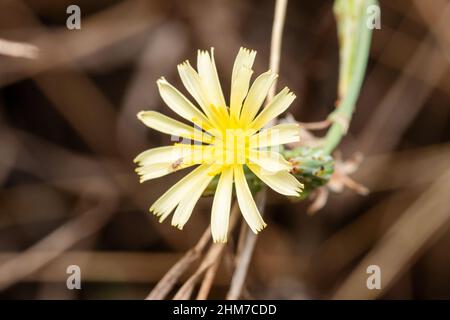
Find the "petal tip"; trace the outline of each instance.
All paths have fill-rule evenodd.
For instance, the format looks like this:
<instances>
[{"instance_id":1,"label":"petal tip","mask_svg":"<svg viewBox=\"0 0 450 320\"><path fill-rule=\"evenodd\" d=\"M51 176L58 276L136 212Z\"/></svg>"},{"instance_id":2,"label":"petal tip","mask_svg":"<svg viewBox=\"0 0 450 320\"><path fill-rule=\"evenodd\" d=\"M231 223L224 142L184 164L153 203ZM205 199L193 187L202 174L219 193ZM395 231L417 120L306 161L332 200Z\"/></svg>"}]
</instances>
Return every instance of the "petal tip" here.
<instances>
[{"instance_id":1,"label":"petal tip","mask_svg":"<svg viewBox=\"0 0 450 320\"><path fill-rule=\"evenodd\" d=\"M227 242L227 237L222 237L224 238L214 238L213 241L214 243L219 244L226 244Z\"/></svg>"},{"instance_id":2,"label":"petal tip","mask_svg":"<svg viewBox=\"0 0 450 320\"><path fill-rule=\"evenodd\" d=\"M142 121L144 117L147 112L148 111L141 111L137 113L137 118Z\"/></svg>"},{"instance_id":3,"label":"petal tip","mask_svg":"<svg viewBox=\"0 0 450 320\"><path fill-rule=\"evenodd\" d=\"M262 231L267 227L267 224L264 222L262 222L262 224L254 229L251 230L256 234L258 234Z\"/></svg>"},{"instance_id":4,"label":"petal tip","mask_svg":"<svg viewBox=\"0 0 450 320\"><path fill-rule=\"evenodd\" d=\"M165 84L166 84L168 83L166 79L164 77L160 77L156 82L158 86Z\"/></svg>"}]
</instances>

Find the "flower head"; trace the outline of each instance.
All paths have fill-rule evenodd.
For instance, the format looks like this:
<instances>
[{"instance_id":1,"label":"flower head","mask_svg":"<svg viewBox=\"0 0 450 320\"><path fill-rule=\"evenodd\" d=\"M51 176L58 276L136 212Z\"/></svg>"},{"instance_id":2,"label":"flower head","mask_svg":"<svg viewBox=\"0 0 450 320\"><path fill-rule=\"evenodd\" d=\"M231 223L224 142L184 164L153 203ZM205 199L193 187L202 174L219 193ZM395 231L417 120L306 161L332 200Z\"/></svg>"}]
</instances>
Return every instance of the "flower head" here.
<instances>
[{"instance_id":1,"label":"flower head","mask_svg":"<svg viewBox=\"0 0 450 320\"><path fill-rule=\"evenodd\" d=\"M246 180L243 167L248 167L256 176L275 191L288 196L298 196L304 186L290 173L291 165L276 149L283 144L299 141L299 129L297 124L279 124L267 129L263 127L286 110L296 97L285 87L263 109L262 107L269 90L277 76L269 70L257 77L250 87L252 67L256 55L255 51L241 48L236 58L232 72L230 101L227 106L220 84L214 60L213 52L199 51L197 61L198 73L187 61L178 65L178 71L185 87L197 103L199 108L163 78L156 81L162 98L169 108L193 125L187 125L155 111L140 111L137 117L147 126L164 133L181 137L183 141L170 146L154 148L143 152L136 157L135 162L140 165L136 170L141 177L141 182L159 177L195 165L199 165L174 185L151 206L150 210L163 221L175 210L172 219L172 225L182 229L188 220L199 198L215 176L220 175L212 206L211 223L212 238L216 242L227 242L227 237L233 185L239 206L244 218L254 233L261 231L266 225L258 210Z\"/></svg>"}]
</instances>

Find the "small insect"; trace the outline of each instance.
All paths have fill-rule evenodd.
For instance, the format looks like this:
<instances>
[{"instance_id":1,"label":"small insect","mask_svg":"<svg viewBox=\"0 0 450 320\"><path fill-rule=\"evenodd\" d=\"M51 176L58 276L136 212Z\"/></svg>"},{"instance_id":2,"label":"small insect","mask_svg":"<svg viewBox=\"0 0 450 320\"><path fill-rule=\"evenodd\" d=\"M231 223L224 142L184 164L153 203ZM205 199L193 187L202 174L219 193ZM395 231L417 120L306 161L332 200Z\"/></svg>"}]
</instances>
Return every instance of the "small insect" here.
<instances>
[{"instance_id":1,"label":"small insect","mask_svg":"<svg viewBox=\"0 0 450 320\"><path fill-rule=\"evenodd\" d=\"M178 159L173 163L172 162L171 168L174 170L178 169L181 165L183 163L183 159L182 157Z\"/></svg>"},{"instance_id":2,"label":"small insect","mask_svg":"<svg viewBox=\"0 0 450 320\"><path fill-rule=\"evenodd\" d=\"M300 164L301 163L297 160L293 158L289 159L288 158L288 162L290 162L291 166L296 166Z\"/></svg>"},{"instance_id":3,"label":"small insect","mask_svg":"<svg viewBox=\"0 0 450 320\"><path fill-rule=\"evenodd\" d=\"M300 170L299 171L298 164L299 166L299 161L296 160L291 158L291 159L287 160L290 162L291 166L291 168L290 173L294 174L298 174Z\"/></svg>"}]
</instances>

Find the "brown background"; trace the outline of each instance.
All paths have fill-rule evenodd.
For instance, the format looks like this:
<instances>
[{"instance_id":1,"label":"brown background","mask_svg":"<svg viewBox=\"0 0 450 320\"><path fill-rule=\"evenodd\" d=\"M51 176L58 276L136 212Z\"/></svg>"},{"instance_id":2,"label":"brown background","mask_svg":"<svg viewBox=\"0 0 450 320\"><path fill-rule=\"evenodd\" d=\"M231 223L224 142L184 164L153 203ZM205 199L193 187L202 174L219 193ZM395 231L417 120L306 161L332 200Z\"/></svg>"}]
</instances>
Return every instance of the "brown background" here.
<instances>
[{"instance_id":1,"label":"brown background","mask_svg":"<svg viewBox=\"0 0 450 320\"><path fill-rule=\"evenodd\" d=\"M155 82L162 75L181 89L175 65L187 58L195 62L197 49L215 47L216 59L224 92L228 92L233 60L240 46L258 50L254 74L259 74L268 68L274 1L94 1L8 0L0 2L0 38L33 43L42 50L38 61L0 56L0 289L0 297L10 299L45 299L144 298L169 267L196 242L208 223L212 199L202 199L184 230L180 232L170 227L170 223L159 224L146 210L184 172L139 185L131 159L144 149L170 143L169 137L148 129L136 120L135 114L142 109L158 110L173 116L159 97ZM360 150L366 158L353 178L373 191L365 198L346 188L341 194L332 194L324 209L312 216L305 214L309 202L291 203L270 192L265 214L269 227L259 236L246 287L246 298L304 299L329 298L339 289L338 297L406 299L415 298L450 298L449 168L450 162L450 81L448 69L450 58L450 28L440 28L440 21L450 21L450 1L381 1L382 29L375 30L366 78L350 129L340 147L344 160ZM289 86L299 97L289 110L298 121L322 121L334 109L338 71L338 46L331 1L289 1L283 40L279 86ZM367 291L365 268L369 263L382 266L382 291ZM76 3L82 8L82 30L68 31L65 27L67 5ZM82 291L66 290L66 267L71 264L80 265L82 272ZM223 297L230 281L230 272L224 264L212 292L212 297Z\"/></svg>"}]
</instances>

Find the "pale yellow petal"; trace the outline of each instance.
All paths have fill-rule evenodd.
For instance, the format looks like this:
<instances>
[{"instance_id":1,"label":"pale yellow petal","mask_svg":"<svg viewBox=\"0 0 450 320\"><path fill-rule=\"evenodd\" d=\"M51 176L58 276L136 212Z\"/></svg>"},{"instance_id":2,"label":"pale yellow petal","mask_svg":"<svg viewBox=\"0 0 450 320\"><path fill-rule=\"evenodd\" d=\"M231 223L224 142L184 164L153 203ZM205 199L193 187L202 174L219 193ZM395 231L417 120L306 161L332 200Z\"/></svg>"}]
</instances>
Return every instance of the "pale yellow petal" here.
<instances>
[{"instance_id":1,"label":"pale yellow petal","mask_svg":"<svg viewBox=\"0 0 450 320\"><path fill-rule=\"evenodd\" d=\"M178 71L181 79L184 85L188 91L197 102L205 113L209 116L208 109L211 103L209 100L207 95L204 89L203 89L200 77L193 67L190 64L188 60L178 65Z\"/></svg>"},{"instance_id":2,"label":"pale yellow petal","mask_svg":"<svg viewBox=\"0 0 450 320\"><path fill-rule=\"evenodd\" d=\"M143 152L138 155L134 160L134 162L142 166L150 165L157 163L174 163L182 159L183 162L192 161L199 162L197 161L205 162L209 161L213 156L214 148L210 145L188 144L178 144L170 146L159 147L150 149Z\"/></svg>"},{"instance_id":3,"label":"pale yellow petal","mask_svg":"<svg viewBox=\"0 0 450 320\"><path fill-rule=\"evenodd\" d=\"M148 150L140 154L137 158L140 166L135 170L140 176L140 181L141 183L148 180L154 179L197 164L208 163L212 163L214 160L214 148L209 145L191 145L177 144L172 146L156 148Z\"/></svg>"},{"instance_id":4,"label":"pale yellow petal","mask_svg":"<svg viewBox=\"0 0 450 320\"><path fill-rule=\"evenodd\" d=\"M161 223L175 208L180 202L186 194L192 192L197 186L199 180L207 175L207 171L210 166L206 164L202 164L180 180L167 191L151 206L150 211L160 218Z\"/></svg>"},{"instance_id":5,"label":"pale yellow petal","mask_svg":"<svg viewBox=\"0 0 450 320\"><path fill-rule=\"evenodd\" d=\"M197 65L198 73L200 77L202 83L202 87L207 95L209 100L213 105L217 107L222 106L226 106L226 104L221 87L214 59L214 51L212 47L211 52L211 57L207 51L199 50L197 58Z\"/></svg>"},{"instance_id":6,"label":"pale yellow petal","mask_svg":"<svg viewBox=\"0 0 450 320\"><path fill-rule=\"evenodd\" d=\"M277 75L273 73L270 70L258 76L251 86L242 108L240 121L244 125L249 124L254 118L260 109L267 95L270 88L277 77Z\"/></svg>"},{"instance_id":7,"label":"pale yellow petal","mask_svg":"<svg viewBox=\"0 0 450 320\"><path fill-rule=\"evenodd\" d=\"M214 242L225 243L227 242L227 236L229 224L229 220L231 203L232 193L233 175L233 171L232 167L228 167L222 171L216 190L212 207L211 222L211 229L212 237Z\"/></svg>"},{"instance_id":8,"label":"pale yellow petal","mask_svg":"<svg viewBox=\"0 0 450 320\"><path fill-rule=\"evenodd\" d=\"M186 190L184 197L182 198L173 215L171 225L181 230L187 222L191 215L196 204L204 191L214 177L206 173L198 179L196 183L194 188L190 190Z\"/></svg>"},{"instance_id":9,"label":"pale yellow petal","mask_svg":"<svg viewBox=\"0 0 450 320\"><path fill-rule=\"evenodd\" d=\"M180 122L164 115L158 112L152 111L142 111L137 114L139 120L149 127L156 130L173 136L177 136L186 138L202 142L209 143L212 141L212 137L209 135L193 127Z\"/></svg>"},{"instance_id":10,"label":"pale yellow petal","mask_svg":"<svg viewBox=\"0 0 450 320\"><path fill-rule=\"evenodd\" d=\"M202 81L199 75L189 63L187 60L183 63L178 65L178 70L182 81L184 85L191 95L192 95L208 118L214 128L215 127L220 128L220 121L214 113L214 110L212 109L213 101L210 100L207 90L203 85Z\"/></svg>"},{"instance_id":11,"label":"pale yellow petal","mask_svg":"<svg viewBox=\"0 0 450 320\"><path fill-rule=\"evenodd\" d=\"M284 88L283 90L278 93L260 113L254 120L250 125L251 128L255 130L259 130L270 121L275 118L286 110L294 100L296 96L291 92L290 93L288 88Z\"/></svg>"},{"instance_id":12,"label":"pale yellow petal","mask_svg":"<svg viewBox=\"0 0 450 320\"><path fill-rule=\"evenodd\" d=\"M241 67L245 67L249 69L251 69L253 65L256 55L256 51L241 47L237 55L233 66L232 75L232 83L237 79L238 73Z\"/></svg>"},{"instance_id":13,"label":"pale yellow petal","mask_svg":"<svg viewBox=\"0 0 450 320\"><path fill-rule=\"evenodd\" d=\"M176 166L172 163L157 163L153 164L140 167L135 170L140 176L140 182L142 182L161 177L176 171L189 167L194 164L177 164Z\"/></svg>"},{"instance_id":14,"label":"pale yellow petal","mask_svg":"<svg viewBox=\"0 0 450 320\"><path fill-rule=\"evenodd\" d=\"M265 170L270 172L287 171L291 170L291 164L287 161L284 158L281 154L275 151L269 151L255 150L251 149L249 153L250 164L255 164L261 167Z\"/></svg>"},{"instance_id":15,"label":"pale yellow petal","mask_svg":"<svg viewBox=\"0 0 450 320\"><path fill-rule=\"evenodd\" d=\"M165 103L176 113L185 119L194 123L203 128L207 128L211 127L210 123L204 114L196 107L181 93L167 81L163 77L157 81L160 94Z\"/></svg>"},{"instance_id":16,"label":"pale yellow petal","mask_svg":"<svg viewBox=\"0 0 450 320\"><path fill-rule=\"evenodd\" d=\"M253 173L261 180L271 188L275 191L281 194L288 196L299 196L303 188L303 184L298 181L294 176L287 171L280 171L275 173L269 172L258 166L249 164L248 166Z\"/></svg>"},{"instance_id":17,"label":"pale yellow petal","mask_svg":"<svg viewBox=\"0 0 450 320\"><path fill-rule=\"evenodd\" d=\"M208 164L215 162L215 156L214 158L215 151L215 147L212 145L191 145L185 149L189 149L183 153L182 159L179 159L180 163L188 165L205 163ZM176 144L179 145L181 144Z\"/></svg>"},{"instance_id":18,"label":"pale yellow petal","mask_svg":"<svg viewBox=\"0 0 450 320\"><path fill-rule=\"evenodd\" d=\"M266 147L279 145L296 142L300 141L300 126L295 123L282 123L284 124L279 124L267 129L265 129L254 135L249 138L249 144L250 148L262 148Z\"/></svg>"},{"instance_id":19,"label":"pale yellow petal","mask_svg":"<svg viewBox=\"0 0 450 320\"><path fill-rule=\"evenodd\" d=\"M249 188L241 165L239 165L234 167L234 178L237 198L239 206L244 218L254 233L258 233L260 231L265 228L266 224L262 218L256 205Z\"/></svg>"},{"instance_id":20,"label":"pale yellow petal","mask_svg":"<svg viewBox=\"0 0 450 320\"><path fill-rule=\"evenodd\" d=\"M253 72L252 68L256 54L256 51L250 50L241 47L235 61L233 68L231 86L230 111L231 115L238 119L242 105L242 103L245 98L247 94L249 89L250 81Z\"/></svg>"},{"instance_id":21,"label":"pale yellow petal","mask_svg":"<svg viewBox=\"0 0 450 320\"><path fill-rule=\"evenodd\" d=\"M156 163L164 163L176 161L178 159L183 156L183 153L185 149L174 145L175 146L168 146L160 147L149 149L139 154L133 161L141 165L148 165Z\"/></svg>"},{"instance_id":22,"label":"pale yellow petal","mask_svg":"<svg viewBox=\"0 0 450 320\"><path fill-rule=\"evenodd\" d=\"M230 109L230 113L236 120L239 119L240 111L241 113L242 104L247 94L251 77L253 73L253 70L243 67L238 71L237 79L233 83L231 87Z\"/></svg>"}]
</instances>

